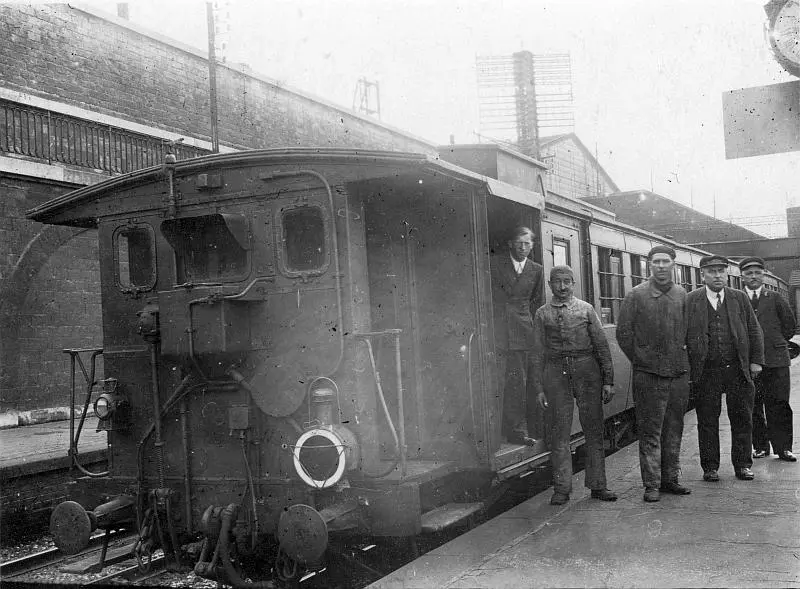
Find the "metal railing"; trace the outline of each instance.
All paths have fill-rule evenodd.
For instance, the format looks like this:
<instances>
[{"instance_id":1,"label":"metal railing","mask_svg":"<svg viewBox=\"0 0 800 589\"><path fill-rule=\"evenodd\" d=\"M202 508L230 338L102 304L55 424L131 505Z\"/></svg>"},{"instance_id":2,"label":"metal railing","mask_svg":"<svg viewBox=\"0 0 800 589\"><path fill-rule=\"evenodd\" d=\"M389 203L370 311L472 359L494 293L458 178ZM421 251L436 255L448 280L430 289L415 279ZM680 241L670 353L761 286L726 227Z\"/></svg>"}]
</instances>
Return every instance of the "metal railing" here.
<instances>
[{"instance_id":1,"label":"metal railing","mask_svg":"<svg viewBox=\"0 0 800 589\"><path fill-rule=\"evenodd\" d=\"M111 173L125 173L163 163L170 141L79 118L61 114L11 101L0 99L0 153L5 153L36 158L50 163L59 163ZM171 148L178 160L189 159L210 153L211 151L178 143Z\"/></svg>"}]
</instances>

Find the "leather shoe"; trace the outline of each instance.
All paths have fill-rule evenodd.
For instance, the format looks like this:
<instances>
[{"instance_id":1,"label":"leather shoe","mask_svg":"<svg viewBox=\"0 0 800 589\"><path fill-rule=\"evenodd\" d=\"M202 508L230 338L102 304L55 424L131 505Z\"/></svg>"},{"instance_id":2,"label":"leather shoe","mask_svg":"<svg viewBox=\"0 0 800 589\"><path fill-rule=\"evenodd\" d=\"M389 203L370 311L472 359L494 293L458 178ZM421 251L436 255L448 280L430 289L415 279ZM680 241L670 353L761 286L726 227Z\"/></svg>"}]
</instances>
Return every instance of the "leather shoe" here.
<instances>
[{"instance_id":1,"label":"leather shoe","mask_svg":"<svg viewBox=\"0 0 800 589\"><path fill-rule=\"evenodd\" d=\"M517 434L512 434L507 437L508 442L511 444L532 446L536 444L537 440L528 436Z\"/></svg>"},{"instance_id":2,"label":"leather shoe","mask_svg":"<svg viewBox=\"0 0 800 589\"><path fill-rule=\"evenodd\" d=\"M591 490L591 498L595 499L599 499L602 501L616 501L618 498L616 494L607 489L601 489L597 490Z\"/></svg>"},{"instance_id":3,"label":"leather shoe","mask_svg":"<svg viewBox=\"0 0 800 589\"><path fill-rule=\"evenodd\" d=\"M705 472L704 471L703 480L709 482L718 482L720 479L717 470L710 470Z\"/></svg>"},{"instance_id":4,"label":"leather shoe","mask_svg":"<svg viewBox=\"0 0 800 589\"><path fill-rule=\"evenodd\" d=\"M769 453L767 451L763 450L755 450L753 453L753 458L757 459L766 457Z\"/></svg>"},{"instance_id":5,"label":"leather shoe","mask_svg":"<svg viewBox=\"0 0 800 589\"><path fill-rule=\"evenodd\" d=\"M687 487L683 486L676 482L669 482L661 485L660 490L662 492L677 495L686 495L691 494L691 490Z\"/></svg>"},{"instance_id":6,"label":"leather shoe","mask_svg":"<svg viewBox=\"0 0 800 589\"><path fill-rule=\"evenodd\" d=\"M790 462L796 462L797 458L792 452L788 450L784 450L777 453L778 459Z\"/></svg>"},{"instance_id":7,"label":"leather shoe","mask_svg":"<svg viewBox=\"0 0 800 589\"><path fill-rule=\"evenodd\" d=\"M643 498L645 502L656 502L660 501L660 493L658 489L648 487L645 490Z\"/></svg>"},{"instance_id":8,"label":"leather shoe","mask_svg":"<svg viewBox=\"0 0 800 589\"><path fill-rule=\"evenodd\" d=\"M754 475L753 471L749 468L738 469L735 473L736 477L741 480L754 480Z\"/></svg>"},{"instance_id":9,"label":"leather shoe","mask_svg":"<svg viewBox=\"0 0 800 589\"><path fill-rule=\"evenodd\" d=\"M563 493L555 492L552 496L550 500L550 505L563 505L569 501L569 495Z\"/></svg>"}]
</instances>

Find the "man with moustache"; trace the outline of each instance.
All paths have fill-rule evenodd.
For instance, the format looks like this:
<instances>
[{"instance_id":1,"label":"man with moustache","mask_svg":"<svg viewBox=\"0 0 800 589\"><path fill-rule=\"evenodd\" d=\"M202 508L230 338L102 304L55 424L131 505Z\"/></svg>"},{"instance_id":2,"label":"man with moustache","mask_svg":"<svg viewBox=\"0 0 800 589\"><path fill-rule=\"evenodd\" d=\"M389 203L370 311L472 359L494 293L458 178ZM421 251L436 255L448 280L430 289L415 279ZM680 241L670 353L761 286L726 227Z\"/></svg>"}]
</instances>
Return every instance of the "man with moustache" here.
<instances>
[{"instance_id":1,"label":"man with moustache","mask_svg":"<svg viewBox=\"0 0 800 589\"><path fill-rule=\"evenodd\" d=\"M648 502L660 501L660 492L686 496L692 492L678 482L680 469L679 460L685 413L689 397L689 362L685 344L687 328L686 317L686 291L672 281L676 254L672 247L657 244L648 254L651 271L649 280L640 284L627 294L621 306L617 327L617 342L633 366L633 392L639 444L640 470L645 491L643 499Z\"/></svg>"},{"instance_id":2,"label":"man with moustache","mask_svg":"<svg viewBox=\"0 0 800 589\"><path fill-rule=\"evenodd\" d=\"M687 294L687 340L691 376L697 416L700 459L705 481L714 482L719 481L718 471L720 466L719 421L722 394L726 394L726 402L732 433L731 457L736 477L742 480L752 480L752 416L754 397L754 378L760 374L765 359L762 332L751 305L744 292L726 287L728 260L722 256L712 255L701 258L700 267L705 286Z\"/></svg>"},{"instance_id":3,"label":"man with moustache","mask_svg":"<svg viewBox=\"0 0 800 589\"><path fill-rule=\"evenodd\" d=\"M763 288L765 261L758 257L748 257L740 261L740 267L745 286L745 293L750 301L762 330L764 341L764 365L760 376L755 381L755 398L753 414L753 458L761 458L769 455L771 442L773 452L781 460L795 463L797 459L791 451L793 432L793 413L789 403L790 391L790 359L787 341L795 334L796 322L788 303L781 295Z\"/></svg>"},{"instance_id":4,"label":"man with moustache","mask_svg":"<svg viewBox=\"0 0 800 589\"><path fill-rule=\"evenodd\" d=\"M531 229L521 226L514 229L508 242L508 252L493 257L491 265L495 335L498 357L499 389L502 393L502 432L509 444L532 445L536 442L527 429L533 426L535 415L533 401L527 400L528 353L532 345L533 315L544 302L543 267L529 258L534 244L535 235Z\"/></svg>"},{"instance_id":5,"label":"man with moustache","mask_svg":"<svg viewBox=\"0 0 800 589\"><path fill-rule=\"evenodd\" d=\"M586 459L585 486L591 490L591 497L604 501L617 501L617 496L606 488L605 458L603 440L604 418L602 404L610 402L613 397L613 366L609 345L596 312L590 304L573 297L574 277L570 266L556 266L551 270L549 285L553 295L551 301L537 310L534 320L534 342L530 357L530 384L539 406L546 414L547 441L551 452L554 492L549 503L561 506L569 500L572 482L572 460L569 443L575 403L577 401L580 422L585 436Z\"/></svg>"}]
</instances>

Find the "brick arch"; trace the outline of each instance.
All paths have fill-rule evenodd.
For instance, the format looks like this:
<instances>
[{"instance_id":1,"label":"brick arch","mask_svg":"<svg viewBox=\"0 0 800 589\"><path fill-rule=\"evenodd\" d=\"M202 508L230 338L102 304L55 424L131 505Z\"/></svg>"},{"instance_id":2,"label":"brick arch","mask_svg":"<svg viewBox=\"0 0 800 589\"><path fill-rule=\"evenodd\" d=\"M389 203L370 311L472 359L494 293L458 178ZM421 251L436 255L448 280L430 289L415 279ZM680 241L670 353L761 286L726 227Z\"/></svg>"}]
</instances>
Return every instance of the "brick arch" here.
<instances>
[{"instance_id":1,"label":"brick arch","mask_svg":"<svg viewBox=\"0 0 800 589\"><path fill-rule=\"evenodd\" d=\"M20 359L19 333L24 304L33 281L39 272L55 252L73 238L86 232L88 229L46 225L28 242L10 274L0 286L0 391L8 389L18 383Z\"/></svg>"}]
</instances>

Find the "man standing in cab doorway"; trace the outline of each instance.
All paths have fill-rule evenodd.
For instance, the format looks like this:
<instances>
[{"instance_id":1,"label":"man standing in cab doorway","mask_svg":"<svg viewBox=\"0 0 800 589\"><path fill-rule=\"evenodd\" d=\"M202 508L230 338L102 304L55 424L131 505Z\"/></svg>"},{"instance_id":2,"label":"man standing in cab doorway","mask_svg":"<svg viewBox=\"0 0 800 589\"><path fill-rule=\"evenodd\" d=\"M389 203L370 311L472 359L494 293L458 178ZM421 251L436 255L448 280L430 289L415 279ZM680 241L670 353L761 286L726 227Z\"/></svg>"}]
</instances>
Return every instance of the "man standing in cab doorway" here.
<instances>
[{"instance_id":1,"label":"man standing in cab doorway","mask_svg":"<svg viewBox=\"0 0 800 589\"><path fill-rule=\"evenodd\" d=\"M765 359L762 332L750 302L744 293L726 286L728 260L722 256L712 255L701 258L700 265L705 287L693 291L687 295L687 340L690 364L690 370L697 416L700 459L705 481L719 482L718 470L720 465L719 422L722 395L725 394L732 435L731 457L736 477L742 480L752 480L752 417L754 398L754 380L760 373Z\"/></svg>"},{"instance_id":2,"label":"man standing in cab doorway","mask_svg":"<svg viewBox=\"0 0 800 589\"><path fill-rule=\"evenodd\" d=\"M672 247L657 244L648 254L651 270L650 279L640 284L627 294L622 304L617 325L617 342L632 364L635 411L639 441L639 457L642 480L645 488L644 500L648 502L660 501L660 492L682 495L690 494L690 490L678 483L680 470L679 457L684 424L684 419L689 397L689 363L686 348L686 291L672 281L676 254Z\"/></svg>"},{"instance_id":3,"label":"man standing in cab doorway","mask_svg":"<svg viewBox=\"0 0 800 589\"><path fill-rule=\"evenodd\" d=\"M763 288L765 263L761 257L747 257L739 263L745 286L745 293L750 301L762 330L764 341L764 363L762 373L755 381L755 397L753 413L753 458L762 458L770 454L770 442L773 451L779 459L795 463L797 459L792 452L793 432L793 412L789 403L790 391L790 359L787 341L795 335L796 321L787 301L778 292L771 292Z\"/></svg>"},{"instance_id":4,"label":"man standing in cab doorway","mask_svg":"<svg viewBox=\"0 0 800 589\"><path fill-rule=\"evenodd\" d=\"M533 342L533 315L543 303L543 267L529 258L534 244L535 235L531 229L521 226L515 229L507 243L508 252L493 257L491 266L495 332L500 382L498 390L502 391L502 432L509 444L532 445L536 442L527 429L533 426L535 413L533 402L528 402L526 387L528 376L528 354Z\"/></svg>"},{"instance_id":5,"label":"man standing in cab doorway","mask_svg":"<svg viewBox=\"0 0 800 589\"><path fill-rule=\"evenodd\" d=\"M568 501L572 485L572 459L570 449L570 438L575 402L577 401L580 422L584 433L586 454L585 486L591 490L591 497L605 501L617 501L617 495L607 489L603 438L604 418L602 404L610 402L613 397L613 366L609 345L596 312L590 304L574 297L574 277L570 266L556 266L551 270L549 285L553 295L550 303L539 308L534 319L534 344L531 353L530 384L539 406L545 413L547 440L551 453L554 492L549 503L560 506Z\"/></svg>"}]
</instances>

